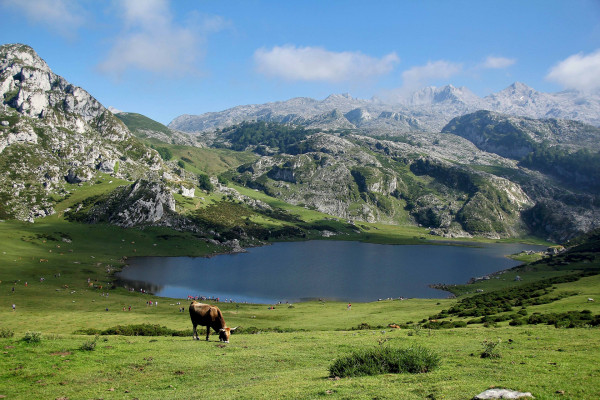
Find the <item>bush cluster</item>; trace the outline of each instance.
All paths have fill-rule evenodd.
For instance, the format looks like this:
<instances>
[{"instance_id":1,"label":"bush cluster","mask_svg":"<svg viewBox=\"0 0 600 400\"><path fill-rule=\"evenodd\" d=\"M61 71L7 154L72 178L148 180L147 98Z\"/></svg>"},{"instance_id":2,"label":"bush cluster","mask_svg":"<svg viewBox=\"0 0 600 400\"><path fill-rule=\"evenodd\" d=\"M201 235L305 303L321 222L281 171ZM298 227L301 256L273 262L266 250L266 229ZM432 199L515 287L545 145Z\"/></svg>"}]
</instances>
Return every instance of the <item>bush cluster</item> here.
<instances>
[{"instance_id":1,"label":"bush cluster","mask_svg":"<svg viewBox=\"0 0 600 400\"><path fill-rule=\"evenodd\" d=\"M257 121L259 122L244 122L225 129L222 132L223 136L231 143L231 149L238 151L243 151L249 146L256 146L259 153L265 151L264 145L273 148L277 148L282 152L286 152L292 154L301 154L307 151L306 146L302 141L309 135L316 132L316 130L310 130L300 126L285 125L271 122Z\"/></svg>"},{"instance_id":2,"label":"bush cluster","mask_svg":"<svg viewBox=\"0 0 600 400\"><path fill-rule=\"evenodd\" d=\"M470 316L479 317L491 316L500 313L513 311L513 307L520 307L524 306L546 304L574 294L570 292L565 292L552 296L547 296L552 292L551 287L557 283L572 282L581 278L585 274L572 274L546 279L531 283L486 293L477 294L460 300L454 306L447 310L444 310L429 319L441 319L452 315L462 317Z\"/></svg>"},{"instance_id":3,"label":"bush cluster","mask_svg":"<svg viewBox=\"0 0 600 400\"><path fill-rule=\"evenodd\" d=\"M331 377L347 377L393 373L426 373L438 367L441 362L440 356L428 349L418 346L401 349L384 346L380 346L375 348L357 351L348 356L336 360L329 368L329 373Z\"/></svg>"},{"instance_id":4,"label":"bush cluster","mask_svg":"<svg viewBox=\"0 0 600 400\"><path fill-rule=\"evenodd\" d=\"M138 324L136 325L119 325L103 330L91 328L78 330L74 334L101 335L111 335L134 336L192 336L192 331L179 331L155 324Z\"/></svg>"},{"instance_id":5,"label":"bush cluster","mask_svg":"<svg viewBox=\"0 0 600 400\"><path fill-rule=\"evenodd\" d=\"M570 311L562 313L550 313L546 314L536 313L532 314L527 320L527 324L542 324L553 325L558 328L570 328L590 326L600 326L600 315L596 315L594 316L590 310L584 310L582 311Z\"/></svg>"},{"instance_id":6,"label":"bush cluster","mask_svg":"<svg viewBox=\"0 0 600 400\"><path fill-rule=\"evenodd\" d=\"M40 343L42 339L42 335L41 332L35 332L29 331L27 332L26 332L22 340L28 343Z\"/></svg>"}]
</instances>

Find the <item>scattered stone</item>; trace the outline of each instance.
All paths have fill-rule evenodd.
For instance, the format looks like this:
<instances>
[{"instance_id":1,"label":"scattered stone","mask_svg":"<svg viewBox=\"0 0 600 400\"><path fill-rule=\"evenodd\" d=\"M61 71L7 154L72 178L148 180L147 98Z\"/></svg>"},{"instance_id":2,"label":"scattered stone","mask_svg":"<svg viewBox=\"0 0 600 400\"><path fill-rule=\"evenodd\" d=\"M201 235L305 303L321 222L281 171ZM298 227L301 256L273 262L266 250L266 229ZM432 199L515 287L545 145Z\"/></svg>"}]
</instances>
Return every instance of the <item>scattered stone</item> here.
<instances>
[{"instance_id":1,"label":"scattered stone","mask_svg":"<svg viewBox=\"0 0 600 400\"><path fill-rule=\"evenodd\" d=\"M529 398L533 398L532 394L528 392L521 392L508 389L501 389L493 388L485 391L473 397L473 400L480 400L503 399L514 399Z\"/></svg>"}]
</instances>

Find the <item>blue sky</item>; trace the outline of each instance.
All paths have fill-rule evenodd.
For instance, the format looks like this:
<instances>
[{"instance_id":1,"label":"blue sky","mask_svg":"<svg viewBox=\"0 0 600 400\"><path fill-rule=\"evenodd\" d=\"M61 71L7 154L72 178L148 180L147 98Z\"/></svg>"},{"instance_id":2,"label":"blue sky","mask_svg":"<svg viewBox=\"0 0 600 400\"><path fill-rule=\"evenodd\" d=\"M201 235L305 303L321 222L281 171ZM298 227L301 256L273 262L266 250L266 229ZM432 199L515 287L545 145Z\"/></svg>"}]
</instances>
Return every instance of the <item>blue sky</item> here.
<instances>
[{"instance_id":1,"label":"blue sky","mask_svg":"<svg viewBox=\"0 0 600 400\"><path fill-rule=\"evenodd\" d=\"M554 92L566 89L600 90L600 0L458 1L325 1L241 0L237 1L167 0L0 0L0 11L3 16L0 43L24 43L33 47L55 72L88 91L106 106L112 106L124 111L139 112L166 124L179 115L219 111L236 105L269 102L303 96L321 99L332 93L348 93L359 98L383 97L395 98L420 87L445 85L466 86L480 96L501 90L517 80L540 91Z\"/></svg>"}]
</instances>

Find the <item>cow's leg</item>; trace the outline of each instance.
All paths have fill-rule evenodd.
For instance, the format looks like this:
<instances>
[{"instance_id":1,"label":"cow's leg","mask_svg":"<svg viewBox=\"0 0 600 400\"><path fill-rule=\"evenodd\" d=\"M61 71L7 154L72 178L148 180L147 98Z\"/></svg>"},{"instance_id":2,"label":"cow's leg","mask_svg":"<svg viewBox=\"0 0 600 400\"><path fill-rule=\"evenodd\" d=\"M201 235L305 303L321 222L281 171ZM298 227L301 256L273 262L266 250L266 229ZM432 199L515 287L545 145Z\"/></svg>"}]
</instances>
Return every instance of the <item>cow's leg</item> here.
<instances>
[{"instance_id":1,"label":"cow's leg","mask_svg":"<svg viewBox=\"0 0 600 400\"><path fill-rule=\"evenodd\" d=\"M199 340L197 332L197 324L193 323L193 339Z\"/></svg>"},{"instance_id":2,"label":"cow's leg","mask_svg":"<svg viewBox=\"0 0 600 400\"><path fill-rule=\"evenodd\" d=\"M207 326L206 341L209 341L210 327L211 326Z\"/></svg>"}]
</instances>

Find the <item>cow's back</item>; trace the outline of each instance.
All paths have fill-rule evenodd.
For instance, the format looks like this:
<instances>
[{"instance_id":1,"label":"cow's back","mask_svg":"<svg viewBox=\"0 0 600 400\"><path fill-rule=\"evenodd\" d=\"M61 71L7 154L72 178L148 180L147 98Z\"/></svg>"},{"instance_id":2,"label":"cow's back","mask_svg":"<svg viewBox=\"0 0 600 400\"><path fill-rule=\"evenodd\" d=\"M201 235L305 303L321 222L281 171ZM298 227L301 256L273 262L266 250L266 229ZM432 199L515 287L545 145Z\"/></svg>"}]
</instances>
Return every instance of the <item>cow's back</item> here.
<instances>
[{"instance_id":1,"label":"cow's back","mask_svg":"<svg viewBox=\"0 0 600 400\"><path fill-rule=\"evenodd\" d=\"M219 310L217 307L208 304L200 303L194 301L190 304L189 309L191 319L193 323L200 325L207 326L214 326L216 321L220 321L221 317Z\"/></svg>"}]
</instances>

